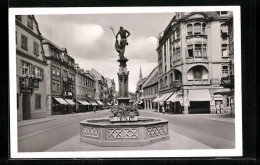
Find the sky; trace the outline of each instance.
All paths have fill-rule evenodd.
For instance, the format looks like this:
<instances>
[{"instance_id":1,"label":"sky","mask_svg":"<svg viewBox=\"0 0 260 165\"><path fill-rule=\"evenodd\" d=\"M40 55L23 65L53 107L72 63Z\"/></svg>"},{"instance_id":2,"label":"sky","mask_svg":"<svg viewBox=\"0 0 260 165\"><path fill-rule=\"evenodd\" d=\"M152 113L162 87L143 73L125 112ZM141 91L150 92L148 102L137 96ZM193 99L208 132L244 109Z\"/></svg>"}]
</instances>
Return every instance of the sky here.
<instances>
[{"instance_id":1,"label":"sky","mask_svg":"<svg viewBox=\"0 0 260 165\"><path fill-rule=\"evenodd\" d=\"M141 67L143 76L148 76L151 71L157 66L157 54L156 50L157 46L157 37L160 32L164 30L174 15L174 13L160 13L152 14L147 13L145 14L89 14L49 15L34 15L38 23L41 34L59 47L67 48L68 53L75 59L75 63L78 63L80 67L86 70L90 70L93 68L99 72L105 77L115 78L116 88L118 91L118 81L117 74L119 70L119 63L117 62L118 54L115 49L115 37L110 27L113 26L115 34L119 31L119 27L122 26L130 32L131 34L128 40L129 45L126 48L124 56L130 60L127 63L127 70L130 71L129 76L129 92L135 92L136 88L136 84L139 78L140 67Z\"/></svg>"}]
</instances>

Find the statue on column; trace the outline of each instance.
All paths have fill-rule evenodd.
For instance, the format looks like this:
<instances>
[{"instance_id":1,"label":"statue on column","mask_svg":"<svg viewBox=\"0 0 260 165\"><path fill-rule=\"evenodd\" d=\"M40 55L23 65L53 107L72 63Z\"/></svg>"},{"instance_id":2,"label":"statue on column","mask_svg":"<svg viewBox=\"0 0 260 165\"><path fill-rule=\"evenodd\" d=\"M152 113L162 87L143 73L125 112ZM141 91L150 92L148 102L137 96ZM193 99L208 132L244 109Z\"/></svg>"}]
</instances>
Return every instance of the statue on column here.
<instances>
[{"instance_id":1,"label":"statue on column","mask_svg":"<svg viewBox=\"0 0 260 165\"><path fill-rule=\"evenodd\" d=\"M125 46L128 45L127 39L130 35L130 32L125 29L124 30L122 26L121 26L119 31L116 36L112 27L111 28L111 29L113 32L116 38L115 47L116 51L119 53L119 57L120 59L124 59ZM118 35L120 35L120 42L118 42Z\"/></svg>"}]
</instances>

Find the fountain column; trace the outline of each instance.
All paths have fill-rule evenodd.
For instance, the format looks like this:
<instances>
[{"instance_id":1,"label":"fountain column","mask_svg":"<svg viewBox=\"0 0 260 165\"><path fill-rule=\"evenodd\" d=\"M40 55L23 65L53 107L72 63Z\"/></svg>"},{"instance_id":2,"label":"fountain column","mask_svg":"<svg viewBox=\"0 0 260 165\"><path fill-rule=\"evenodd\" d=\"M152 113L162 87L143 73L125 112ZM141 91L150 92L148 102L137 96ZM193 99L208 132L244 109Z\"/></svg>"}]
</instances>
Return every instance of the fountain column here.
<instances>
[{"instance_id":1,"label":"fountain column","mask_svg":"<svg viewBox=\"0 0 260 165\"><path fill-rule=\"evenodd\" d=\"M119 58L121 59L116 60L120 63L119 68L120 66L118 76L119 89L118 92L119 90L118 97L118 105L124 104L125 105L129 105L129 100L130 100L128 92L128 79L129 71L127 71L126 65L127 67L126 62L129 60L126 58Z\"/></svg>"}]
</instances>

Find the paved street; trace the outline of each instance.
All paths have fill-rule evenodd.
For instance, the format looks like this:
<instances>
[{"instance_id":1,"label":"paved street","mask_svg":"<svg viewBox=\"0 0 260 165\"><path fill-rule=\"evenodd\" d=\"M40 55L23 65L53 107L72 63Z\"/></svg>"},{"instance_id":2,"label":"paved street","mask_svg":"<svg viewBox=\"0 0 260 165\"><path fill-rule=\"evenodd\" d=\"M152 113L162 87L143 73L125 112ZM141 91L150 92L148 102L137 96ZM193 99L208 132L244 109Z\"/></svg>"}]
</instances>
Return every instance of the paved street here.
<instances>
[{"instance_id":1,"label":"paved street","mask_svg":"<svg viewBox=\"0 0 260 165\"><path fill-rule=\"evenodd\" d=\"M183 115L159 114L151 110L140 110L141 116L154 117L163 117L169 121L169 131L170 139L165 141L158 142L151 145L139 147L101 147L80 142L79 129L79 122L85 119L107 117L109 116L109 110L103 110L103 111L83 113L79 114L61 115L49 117L51 120L35 124L27 125L18 127L18 152L30 152L53 151L95 151L102 150L100 151L113 150L138 150L183 149L227 149L235 147L235 126L234 122L226 122L222 120L217 120L218 116L209 114L193 115Z\"/></svg>"}]
</instances>

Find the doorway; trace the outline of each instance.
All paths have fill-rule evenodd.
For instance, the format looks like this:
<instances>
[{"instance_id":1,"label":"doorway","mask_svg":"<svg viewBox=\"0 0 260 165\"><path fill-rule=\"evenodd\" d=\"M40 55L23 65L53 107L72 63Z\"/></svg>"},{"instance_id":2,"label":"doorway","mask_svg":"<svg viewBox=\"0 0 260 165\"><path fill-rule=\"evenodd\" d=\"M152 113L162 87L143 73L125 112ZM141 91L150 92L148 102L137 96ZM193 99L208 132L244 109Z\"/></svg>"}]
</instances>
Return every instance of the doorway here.
<instances>
[{"instance_id":1,"label":"doorway","mask_svg":"<svg viewBox=\"0 0 260 165\"><path fill-rule=\"evenodd\" d=\"M30 98L30 94L23 94L22 104L23 114L23 120L27 120L31 119L31 109Z\"/></svg>"}]
</instances>

